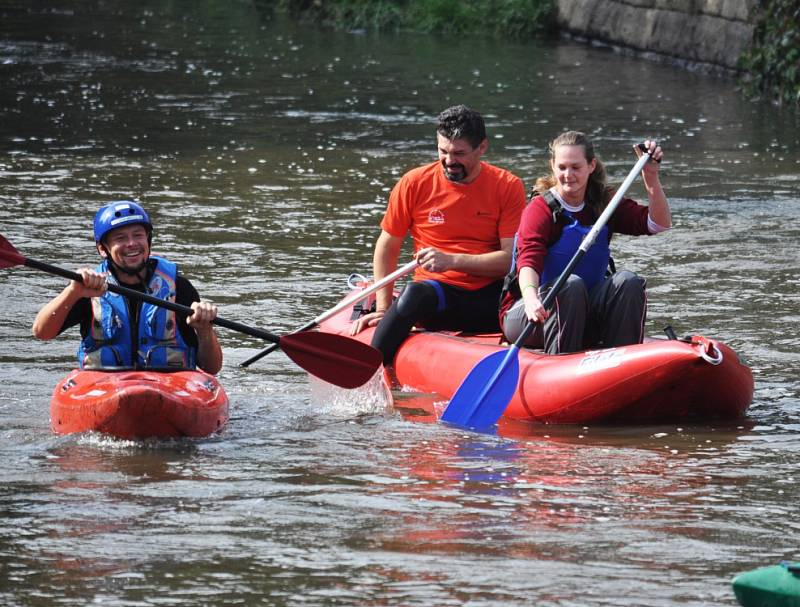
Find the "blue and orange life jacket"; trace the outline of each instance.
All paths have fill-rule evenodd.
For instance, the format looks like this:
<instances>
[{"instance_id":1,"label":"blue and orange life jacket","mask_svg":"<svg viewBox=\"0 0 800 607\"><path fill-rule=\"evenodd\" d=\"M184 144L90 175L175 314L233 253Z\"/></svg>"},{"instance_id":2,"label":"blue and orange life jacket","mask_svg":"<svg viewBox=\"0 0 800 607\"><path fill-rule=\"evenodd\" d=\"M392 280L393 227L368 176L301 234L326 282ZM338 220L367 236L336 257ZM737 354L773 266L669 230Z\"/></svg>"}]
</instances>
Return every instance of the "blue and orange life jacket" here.
<instances>
[{"instance_id":1,"label":"blue and orange life jacket","mask_svg":"<svg viewBox=\"0 0 800 607\"><path fill-rule=\"evenodd\" d=\"M178 328L175 312L146 302L141 303L137 323L130 317L127 298L107 290L102 296L91 300L92 320L88 334L82 341L78 350L78 364L80 368L95 368L143 367L196 368L196 349L187 345ZM147 286L148 293L158 298L174 302L176 297L177 265L160 257L152 257L157 263ZM97 268L97 272L109 272L108 262L104 261ZM108 278L110 283L119 284L110 272Z\"/></svg>"}]
</instances>

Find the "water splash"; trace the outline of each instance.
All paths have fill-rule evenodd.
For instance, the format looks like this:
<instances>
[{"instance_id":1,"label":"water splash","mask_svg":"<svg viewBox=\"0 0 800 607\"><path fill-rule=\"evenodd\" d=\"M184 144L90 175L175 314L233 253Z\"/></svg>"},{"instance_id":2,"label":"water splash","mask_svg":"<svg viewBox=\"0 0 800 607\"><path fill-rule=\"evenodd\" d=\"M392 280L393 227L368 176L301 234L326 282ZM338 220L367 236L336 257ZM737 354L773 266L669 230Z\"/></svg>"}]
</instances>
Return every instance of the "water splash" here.
<instances>
[{"instance_id":1,"label":"water splash","mask_svg":"<svg viewBox=\"0 0 800 607\"><path fill-rule=\"evenodd\" d=\"M341 417L355 417L363 415L383 413L390 409L393 403L392 393L384 378L384 371L382 365L371 379L359 388L353 389L343 389L310 375L311 399L311 404L320 412L326 415Z\"/></svg>"}]
</instances>

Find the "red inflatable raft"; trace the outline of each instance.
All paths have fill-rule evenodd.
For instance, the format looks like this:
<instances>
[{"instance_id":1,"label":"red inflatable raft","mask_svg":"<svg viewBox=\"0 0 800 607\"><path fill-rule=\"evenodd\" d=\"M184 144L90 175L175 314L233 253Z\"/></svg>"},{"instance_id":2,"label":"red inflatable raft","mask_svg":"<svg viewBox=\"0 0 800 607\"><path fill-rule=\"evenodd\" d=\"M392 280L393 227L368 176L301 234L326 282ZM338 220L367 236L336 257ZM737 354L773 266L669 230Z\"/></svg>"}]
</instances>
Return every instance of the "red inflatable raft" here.
<instances>
[{"instance_id":1,"label":"red inflatable raft","mask_svg":"<svg viewBox=\"0 0 800 607\"><path fill-rule=\"evenodd\" d=\"M113 371L75 370L56 385L51 402L51 427L56 433L63 434L88 431L96 431L122 438L204 437L220 429L228 421L228 397L219 382L212 376L200 371L167 371L163 372L147 370Z\"/></svg>"},{"instance_id":2,"label":"red inflatable raft","mask_svg":"<svg viewBox=\"0 0 800 607\"><path fill-rule=\"evenodd\" d=\"M701 336L682 339L652 339L638 345L560 355L546 355L540 352L524 349L519 353L520 372L517 390L503 415L513 419L557 424L626 423L673 423L691 421L731 421L743 417L752 399L754 386L751 370L740 362L733 350L718 341ZM499 335L472 336L439 332L415 331L403 344L396 355L393 371L394 380L401 386L450 398L464 379L479 361L502 348ZM354 310L346 310L320 324L320 330L347 335ZM355 337L369 344L375 329L368 329ZM369 307L373 295L356 306Z\"/></svg>"}]
</instances>

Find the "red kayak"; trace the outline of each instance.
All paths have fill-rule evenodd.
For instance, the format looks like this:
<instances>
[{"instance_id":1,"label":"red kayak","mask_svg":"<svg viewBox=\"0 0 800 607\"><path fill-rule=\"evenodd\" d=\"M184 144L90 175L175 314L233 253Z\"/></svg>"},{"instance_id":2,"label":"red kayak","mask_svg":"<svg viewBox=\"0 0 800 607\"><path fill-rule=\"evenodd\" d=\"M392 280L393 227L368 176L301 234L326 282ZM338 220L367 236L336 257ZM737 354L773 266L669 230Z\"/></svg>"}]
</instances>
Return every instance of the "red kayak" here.
<instances>
[{"instance_id":1,"label":"red kayak","mask_svg":"<svg viewBox=\"0 0 800 607\"><path fill-rule=\"evenodd\" d=\"M126 439L184 437L205 437L222 428L228 419L228 397L216 378L199 370L169 371L136 370L119 371L74 370L56 386L51 399L51 427L56 433L63 434L90 431L95 431Z\"/></svg>"},{"instance_id":2,"label":"red kayak","mask_svg":"<svg viewBox=\"0 0 800 607\"><path fill-rule=\"evenodd\" d=\"M742 418L752 400L754 385L751 370L740 362L735 352L721 342L701 336L692 336L684 339L651 339L637 345L559 355L547 355L539 351L522 349L519 354L520 371L517 389L503 416L511 419L558 424L625 423L652 424L694 421L732 421ZM450 398L477 363L502 348L499 335L468 335L440 332L416 331L400 346L393 368L393 376L399 386ZM321 331L347 335L354 310L345 310L320 324ZM355 337L369 344L375 329L368 329ZM368 310L374 295L355 305Z\"/></svg>"}]
</instances>

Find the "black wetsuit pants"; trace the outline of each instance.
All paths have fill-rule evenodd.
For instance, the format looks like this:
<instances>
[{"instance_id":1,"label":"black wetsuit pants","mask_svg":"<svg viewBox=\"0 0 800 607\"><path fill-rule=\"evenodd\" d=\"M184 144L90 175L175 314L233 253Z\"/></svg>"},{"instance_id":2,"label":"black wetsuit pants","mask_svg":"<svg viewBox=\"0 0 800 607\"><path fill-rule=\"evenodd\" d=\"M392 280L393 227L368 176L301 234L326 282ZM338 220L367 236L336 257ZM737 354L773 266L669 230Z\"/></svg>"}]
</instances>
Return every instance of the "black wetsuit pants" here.
<instances>
[{"instance_id":1,"label":"black wetsuit pants","mask_svg":"<svg viewBox=\"0 0 800 607\"><path fill-rule=\"evenodd\" d=\"M498 281L480 289L474 290L467 290L436 281L421 281L408 284L400 295L386 312L379 324L373 337L372 345L383 353L385 366L391 364L399 347L409 334L413 326L418 326L430 330L455 330L469 332L499 332L498 310L502 281Z\"/></svg>"}]
</instances>

